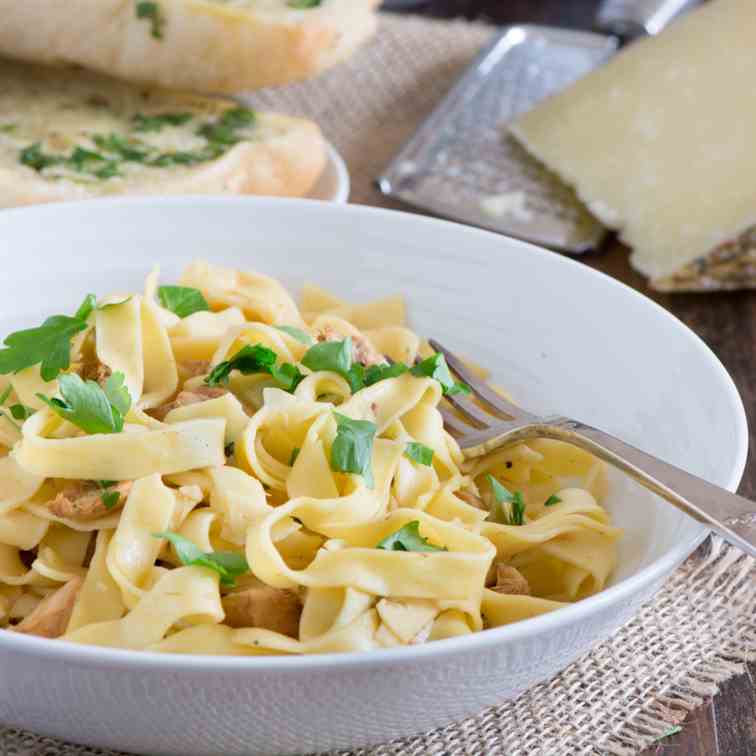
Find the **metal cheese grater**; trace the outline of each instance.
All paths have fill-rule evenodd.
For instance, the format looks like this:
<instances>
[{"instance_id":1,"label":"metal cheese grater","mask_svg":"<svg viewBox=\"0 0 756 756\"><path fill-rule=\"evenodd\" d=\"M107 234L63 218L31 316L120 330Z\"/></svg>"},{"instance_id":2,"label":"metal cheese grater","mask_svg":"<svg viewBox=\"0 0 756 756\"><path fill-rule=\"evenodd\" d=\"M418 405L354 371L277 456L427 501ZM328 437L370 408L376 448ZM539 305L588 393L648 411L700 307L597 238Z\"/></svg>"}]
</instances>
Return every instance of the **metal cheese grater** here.
<instances>
[{"instance_id":1,"label":"metal cheese grater","mask_svg":"<svg viewBox=\"0 0 756 756\"><path fill-rule=\"evenodd\" d=\"M499 32L378 179L379 188L385 194L439 215L569 252L580 253L596 246L605 234L605 229L582 205L573 191L552 175L507 134L506 123L547 96L560 91L609 59L624 38L658 32L675 16L698 0L605 0L596 19L600 28L617 36L531 25L510 26Z\"/></svg>"}]
</instances>

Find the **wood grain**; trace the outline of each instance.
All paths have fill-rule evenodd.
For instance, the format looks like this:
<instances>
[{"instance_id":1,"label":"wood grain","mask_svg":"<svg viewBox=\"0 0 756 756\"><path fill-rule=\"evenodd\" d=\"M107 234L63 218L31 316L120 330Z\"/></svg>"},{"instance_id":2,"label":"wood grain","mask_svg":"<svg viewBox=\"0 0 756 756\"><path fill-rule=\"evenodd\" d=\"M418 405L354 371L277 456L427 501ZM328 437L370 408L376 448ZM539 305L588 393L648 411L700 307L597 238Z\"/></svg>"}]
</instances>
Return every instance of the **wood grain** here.
<instances>
[{"instance_id":1,"label":"wood grain","mask_svg":"<svg viewBox=\"0 0 756 756\"><path fill-rule=\"evenodd\" d=\"M615 240L609 240L603 249L581 258L585 264L610 275L652 298L679 318L700 336L718 356L733 378L741 394L749 417L750 435L750 454L740 493L756 500L756 350L756 292L672 295L651 291L642 277L629 266L628 250ZM732 679L723 685L720 694L690 715L683 724L681 733L665 738L645 752L644 756L749 756L756 754L756 660L746 674ZM430 0L421 10L425 14L444 17L463 16L472 19L485 19L499 24L536 23L588 29L592 28L598 0Z\"/></svg>"}]
</instances>

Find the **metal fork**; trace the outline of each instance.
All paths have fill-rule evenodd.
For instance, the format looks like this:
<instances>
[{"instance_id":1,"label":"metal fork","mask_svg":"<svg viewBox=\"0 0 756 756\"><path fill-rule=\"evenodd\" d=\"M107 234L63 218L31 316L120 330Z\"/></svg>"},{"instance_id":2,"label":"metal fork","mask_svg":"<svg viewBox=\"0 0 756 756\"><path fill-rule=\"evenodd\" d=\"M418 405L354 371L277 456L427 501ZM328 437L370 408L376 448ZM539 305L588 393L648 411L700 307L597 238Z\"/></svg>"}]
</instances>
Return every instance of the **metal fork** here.
<instances>
[{"instance_id":1,"label":"metal fork","mask_svg":"<svg viewBox=\"0 0 756 756\"><path fill-rule=\"evenodd\" d=\"M433 340L429 340L431 347L444 355L451 370L471 388L473 395L485 409L463 395L446 396L456 413L441 407L445 428L456 437L467 459L479 457L505 445L537 438L550 438L567 442L583 449L617 468L646 488L721 535L726 540L756 558L756 504L642 451L605 432L575 420L563 417L541 418L507 401L478 378L455 355Z\"/></svg>"}]
</instances>

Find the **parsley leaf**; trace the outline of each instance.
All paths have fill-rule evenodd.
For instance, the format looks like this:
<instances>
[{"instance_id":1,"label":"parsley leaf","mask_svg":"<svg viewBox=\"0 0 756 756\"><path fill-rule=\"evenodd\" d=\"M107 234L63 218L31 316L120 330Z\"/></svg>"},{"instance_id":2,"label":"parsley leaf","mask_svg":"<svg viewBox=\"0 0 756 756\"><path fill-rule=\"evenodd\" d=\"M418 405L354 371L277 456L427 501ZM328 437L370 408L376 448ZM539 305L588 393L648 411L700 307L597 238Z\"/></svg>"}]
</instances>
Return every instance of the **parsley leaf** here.
<instances>
[{"instance_id":1,"label":"parsley leaf","mask_svg":"<svg viewBox=\"0 0 756 756\"><path fill-rule=\"evenodd\" d=\"M161 130L166 126L180 126L185 124L193 118L193 113L167 113L148 116L138 112L133 118L134 127L134 131L141 132L157 132Z\"/></svg>"},{"instance_id":2,"label":"parsley leaf","mask_svg":"<svg viewBox=\"0 0 756 756\"><path fill-rule=\"evenodd\" d=\"M128 412L131 406L131 397L125 385L125 378L124 374L120 372L116 372L108 377L103 387L104 392L108 400L113 408L124 417Z\"/></svg>"},{"instance_id":3,"label":"parsley leaf","mask_svg":"<svg viewBox=\"0 0 756 756\"><path fill-rule=\"evenodd\" d=\"M549 496L547 500L545 501L544 506L548 507L553 506L557 504L562 502L561 498L554 494L554 495Z\"/></svg>"},{"instance_id":4,"label":"parsley leaf","mask_svg":"<svg viewBox=\"0 0 756 756\"><path fill-rule=\"evenodd\" d=\"M56 155L46 154L43 150L40 143L35 143L21 150L19 154L19 161L24 165L40 172L50 167L63 166L76 172L86 174L103 179L118 175L117 164L98 153L80 146L76 146L70 155Z\"/></svg>"},{"instance_id":5,"label":"parsley leaf","mask_svg":"<svg viewBox=\"0 0 756 756\"><path fill-rule=\"evenodd\" d=\"M486 477L490 484L495 501L494 505L491 509L488 519L494 522L505 525L518 526L524 525L525 504L522 493L519 490L512 493L490 474L487 474Z\"/></svg>"},{"instance_id":6,"label":"parsley leaf","mask_svg":"<svg viewBox=\"0 0 756 756\"><path fill-rule=\"evenodd\" d=\"M230 147L242 141L243 137L236 133L241 128L253 126L256 120L256 112L243 106L226 110L217 121L204 124L196 131L197 135L204 137L210 144L222 147Z\"/></svg>"},{"instance_id":7,"label":"parsley leaf","mask_svg":"<svg viewBox=\"0 0 756 756\"><path fill-rule=\"evenodd\" d=\"M143 163L147 159L148 154L143 145L133 143L123 136L113 133L106 135L94 135L93 140L100 149L113 154L122 160L129 162Z\"/></svg>"},{"instance_id":8,"label":"parsley leaf","mask_svg":"<svg viewBox=\"0 0 756 756\"><path fill-rule=\"evenodd\" d=\"M119 491L108 491L109 488L116 484L116 481L99 480L101 481L95 481L102 492L100 498L107 510L109 510L116 506L120 501L121 495Z\"/></svg>"},{"instance_id":9,"label":"parsley leaf","mask_svg":"<svg viewBox=\"0 0 756 756\"><path fill-rule=\"evenodd\" d=\"M249 566L244 556L233 552L203 552L190 540L172 531L153 533L153 537L166 539L172 544L181 563L186 566L196 566L205 567L215 571L220 575L220 582L225 586L233 586L237 577L249 571Z\"/></svg>"},{"instance_id":10,"label":"parsley leaf","mask_svg":"<svg viewBox=\"0 0 756 756\"><path fill-rule=\"evenodd\" d=\"M284 390L291 393L296 389L299 384L305 377L296 365L289 363L284 363L279 366L275 365L271 366L269 371L271 375Z\"/></svg>"},{"instance_id":11,"label":"parsley leaf","mask_svg":"<svg viewBox=\"0 0 756 756\"><path fill-rule=\"evenodd\" d=\"M209 305L201 291L195 288L178 286L160 286L158 289L158 297L162 306L175 314L180 318L184 318L196 312L205 311L210 311Z\"/></svg>"},{"instance_id":12,"label":"parsley leaf","mask_svg":"<svg viewBox=\"0 0 756 756\"><path fill-rule=\"evenodd\" d=\"M372 455L374 438L378 427L370 421L354 420L341 414L334 412L337 425L337 435L332 445L330 460L331 469L335 471L362 475L368 487L373 489L374 483L372 468Z\"/></svg>"},{"instance_id":13,"label":"parsley leaf","mask_svg":"<svg viewBox=\"0 0 756 756\"><path fill-rule=\"evenodd\" d=\"M8 407L14 419L24 421L30 417L35 413L35 409L22 404L15 404Z\"/></svg>"},{"instance_id":14,"label":"parsley leaf","mask_svg":"<svg viewBox=\"0 0 756 756\"><path fill-rule=\"evenodd\" d=\"M74 317L80 320L86 321L97 306L96 295L89 293L86 296L82 303L77 310Z\"/></svg>"},{"instance_id":15,"label":"parsley leaf","mask_svg":"<svg viewBox=\"0 0 756 756\"><path fill-rule=\"evenodd\" d=\"M360 362L352 363L353 347L351 337L347 336L343 341L329 341L317 343L308 350L302 359L302 364L314 372L323 371L335 372L343 377L349 383L351 391L355 393L364 387L365 368Z\"/></svg>"},{"instance_id":16,"label":"parsley leaf","mask_svg":"<svg viewBox=\"0 0 756 756\"><path fill-rule=\"evenodd\" d=\"M347 337L342 341L326 341L315 344L306 352L301 361L303 365L314 372L323 371L335 372L345 377L349 374L352 363L353 348L351 338Z\"/></svg>"},{"instance_id":17,"label":"parsley leaf","mask_svg":"<svg viewBox=\"0 0 756 756\"><path fill-rule=\"evenodd\" d=\"M431 466L434 453L433 449L419 442L408 442L405 448L404 455L416 463L426 466Z\"/></svg>"},{"instance_id":18,"label":"parsley leaf","mask_svg":"<svg viewBox=\"0 0 756 756\"><path fill-rule=\"evenodd\" d=\"M287 5L292 8L297 9L308 9L320 6L322 0L288 0Z\"/></svg>"},{"instance_id":19,"label":"parsley leaf","mask_svg":"<svg viewBox=\"0 0 756 756\"><path fill-rule=\"evenodd\" d=\"M273 326L278 330L287 334L302 344L309 346L313 344L314 342L313 338L305 332L295 327L283 325L284 326Z\"/></svg>"},{"instance_id":20,"label":"parsley leaf","mask_svg":"<svg viewBox=\"0 0 756 756\"><path fill-rule=\"evenodd\" d=\"M103 503L107 510L109 510L116 506L120 501L120 493L117 491L106 491L101 494L101 499Z\"/></svg>"},{"instance_id":21,"label":"parsley leaf","mask_svg":"<svg viewBox=\"0 0 756 756\"><path fill-rule=\"evenodd\" d=\"M62 374L59 379L59 386L62 399L55 398L51 399L42 394L37 394L38 398L45 403L58 415L90 434L102 433L106 434L122 432L124 423L124 417L131 404L131 399L125 386L123 373L117 372L110 376L103 389L93 381L83 381L77 374Z\"/></svg>"},{"instance_id":22,"label":"parsley leaf","mask_svg":"<svg viewBox=\"0 0 756 756\"><path fill-rule=\"evenodd\" d=\"M270 369L276 363L276 355L274 351L260 344L253 345L246 345L230 359L222 362L215 366L205 379L205 383L210 386L215 386L228 383L230 373L234 370L239 370L242 374L247 375L258 373L269 373Z\"/></svg>"},{"instance_id":23,"label":"parsley leaf","mask_svg":"<svg viewBox=\"0 0 756 756\"><path fill-rule=\"evenodd\" d=\"M259 373L266 373L272 376L283 389L289 392L293 392L304 377L298 367L290 363L276 364L277 355L274 351L260 344L246 345L229 360L219 363L205 379L205 383L210 386L215 386L228 383L230 373L234 370L239 370L244 376Z\"/></svg>"},{"instance_id":24,"label":"parsley leaf","mask_svg":"<svg viewBox=\"0 0 756 756\"><path fill-rule=\"evenodd\" d=\"M377 544L376 548L384 550L393 551L432 552L446 551L446 548L439 547L429 543L428 539L420 535L419 528L420 522L415 520L408 523L397 531L383 539Z\"/></svg>"},{"instance_id":25,"label":"parsley leaf","mask_svg":"<svg viewBox=\"0 0 756 756\"><path fill-rule=\"evenodd\" d=\"M15 332L6 337L4 343L7 348L0 350L0 374L14 373L41 362L41 377L46 382L52 381L60 371L68 369L70 362L70 346L72 338L87 327L87 319L97 304L94 294L88 294L73 317L59 315L50 317L39 327Z\"/></svg>"},{"instance_id":26,"label":"parsley leaf","mask_svg":"<svg viewBox=\"0 0 756 756\"><path fill-rule=\"evenodd\" d=\"M12 384L9 384L6 388L0 395L0 407L2 407L8 399L13 389ZM17 423L13 421L12 417L2 410L0 410L0 418L4 418L15 427L20 429ZM23 408L23 405L12 405L9 409L13 418L20 419L17 415L17 410L14 408ZM29 410L31 415L35 410ZM28 407L23 409L29 409Z\"/></svg>"},{"instance_id":27,"label":"parsley leaf","mask_svg":"<svg viewBox=\"0 0 756 756\"><path fill-rule=\"evenodd\" d=\"M51 166L60 164L65 159L60 156L56 156L45 154L39 141L30 145L20 151L19 158L20 163L39 172Z\"/></svg>"},{"instance_id":28,"label":"parsley leaf","mask_svg":"<svg viewBox=\"0 0 756 756\"><path fill-rule=\"evenodd\" d=\"M165 19L162 14L159 4L155 2L143 0L136 3L136 18L149 20L151 24L151 36L156 39L163 39L163 28L165 24Z\"/></svg>"},{"instance_id":29,"label":"parsley leaf","mask_svg":"<svg viewBox=\"0 0 756 756\"><path fill-rule=\"evenodd\" d=\"M54 380L60 371L68 369L70 362L70 353L71 339L78 333L86 329L87 325L86 321L96 304L95 296L89 293L78 309L74 317L59 315L46 319L40 327L15 332L6 337L4 343L6 348L0 350L0 374L16 373L41 362L41 377L46 382Z\"/></svg>"},{"instance_id":30,"label":"parsley leaf","mask_svg":"<svg viewBox=\"0 0 756 756\"><path fill-rule=\"evenodd\" d=\"M409 369L406 364L400 362L396 362L392 364L383 364L373 365L368 368L365 373L364 380L365 386L370 386L381 381L399 376L407 372Z\"/></svg>"},{"instance_id":31,"label":"parsley leaf","mask_svg":"<svg viewBox=\"0 0 756 756\"><path fill-rule=\"evenodd\" d=\"M246 127L254 124L256 119L256 114L254 110L243 106L239 106L225 111L219 121L220 125L233 129Z\"/></svg>"},{"instance_id":32,"label":"parsley leaf","mask_svg":"<svg viewBox=\"0 0 756 756\"><path fill-rule=\"evenodd\" d=\"M441 384L444 395L466 394L470 394L470 388L465 384L454 380L449 369L443 354L439 353L435 353L413 367L410 372L414 375L420 377L428 377L436 380Z\"/></svg>"}]
</instances>

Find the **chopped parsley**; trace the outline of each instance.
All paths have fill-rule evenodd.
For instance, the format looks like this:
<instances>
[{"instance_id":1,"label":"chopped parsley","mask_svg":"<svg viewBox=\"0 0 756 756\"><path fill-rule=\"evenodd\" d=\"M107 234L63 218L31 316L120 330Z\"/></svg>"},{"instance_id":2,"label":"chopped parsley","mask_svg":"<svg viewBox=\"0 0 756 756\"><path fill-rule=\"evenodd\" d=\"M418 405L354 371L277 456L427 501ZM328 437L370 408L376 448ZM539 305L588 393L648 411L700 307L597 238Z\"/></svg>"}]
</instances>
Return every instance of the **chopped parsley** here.
<instances>
[{"instance_id":1,"label":"chopped parsley","mask_svg":"<svg viewBox=\"0 0 756 756\"><path fill-rule=\"evenodd\" d=\"M370 366L366 369L360 362L353 362L353 349L351 337L347 337L342 341L328 341L315 344L304 355L301 363L313 371L328 371L337 373L346 379L353 393L387 379L398 377L408 372L417 377L429 377L439 382L445 395L469 394L471 389L465 384L454 380L442 353L436 353L411 368L402 362L384 363Z\"/></svg>"},{"instance_id":2,"label":"chopped parsley","mask_svg":"<svg viewBox=\"0 0 756 756\"><path fill-rule=\"evenodd\" d=\"M349 383L352 393L355 393L364 387L364 366L359 363L353 363L353 346L351 338L347 336L343 341L328 341L317 343L306 352L302 359L302 364L314 372L323 371L335 372L343 377Z\"/></svg>"},{"instance_id":3,"label":"chopped parsley","mask_svg":"<svg viewBox=\"0 0 756 756\"><path fill-rule=\"evenodd\" d=\"M148 116L138 112L132 119L134 131L141 132L158 132L167 126L180 126L189 122L193 117L193 113L169 113L153 115Z\"/></svg>"},{"instance_id":4,"label":"chopped parsley","mask_svg":"<svg viewBox=\"0 0 756 756\"><path fill-rule=\"evenodd\" d=\"M72 338L87 327L87 320L96 302L94 295L89 294L73 317L58 315L47 318L40 327L14 332L4 339L5 348L0 350L0 374L16 373L26 368L41 363L41 377L46 382L54 380L60 372L68 369L70 364L70 351Z\"/></svg>"},{"instance_id":5,"label":"chopped parsley","mask_svg":"<svg viewBox=\"0 0 756 756\"><path fill-rule=\"evenodd\" d=\"M331 448L330 464L333 471L362 475L368 488L374 488L374 480L372 468L372 459L373 445L377 427L373 422L361 420L354 420L341 414L334 412L334 416L337 424L337 434Z\"/></svg>"},{"instance_id":6,"label":"chopped parsley","mask_svg":"<svg viewBox=\"0 0 756 756\"><path fill-rule=\"evenodd\" d=\"M289 363L276 365L277 356L274 351L260 344L246 345L231 358L216 365L205 379L205 383L210 386L216 386L228 383L231 372L237 370L244 375L267 373L286 391L293 392L304 377L296 365Z\"/></svg>"},{"instance_id":7,"label":"chopped parsley","mask_svg":"<svg viewBox=\"0 0 756 756\"><path fill-rule=\"evenodd\" d=\"M125 162L145 163L149 154L147 146L121 135L112 133L107 135L96 134L92 138L95 144L102 150L110 153Z\"/></svg>"},{"instance_id":8,"label":"chopped parsley","mask_svg":"<svg viewBox=\"0 0 756 756\"><path fill-rule=\"evenodd\" d=\"M428 539L422 536L419 531L420 522L415 520L408 523L397 531L383 539L377 544L376 548L391 551L420 552L434 552L445 551L448 549L431 544Z\"/></svg>"},{"instance_id":9,"label":"chopped parsley","mask_svg":"<svg viewBox=\"0 0 756 756\"><path fill-rule=\"evenodd\" d=\"M228 383L231 372L237 370L246 375L261 373L269 373L277 358L274 351L260 344L246 345L231 358L218 364L213 368L205 379L205 383L210 386L216 386Z\"/></svg>"},{"instance_id":10,"label":"chopped parsley","mask_svg":"<svg viewBox=\"0 0 756 756\"><path fill-rule=\"evenodd\" d=\"M39 142L31 145L21 150L19 160L22 164L39 172L51 167L61 166L77 173L89 175L96 178L104 179L119 175L117 162L91 150L78 146L74 148L70 155L54 155L45 153Z\"/></svg>"},{"instance_id":11,"label":"chopped parsley","mask_svg":"<svg viewBox=\"0 0 756 756\"><path fill-rule=\"evenodd\" d=\"M256 120L255 110L240 106L226 111L215 121L204 124L197 129L197 135L205 138L211 146L218 148L225 149L242 141L243 137L238 134L236 130L253 126Z\"/></svg>"},{"instance_id":12,"label":"chopped parsley","mask_svg":"<svg viewBox=\"0 0 756 756\"><path fill-rule=\"evenodd\" d=\"M140 0L136 5L136 18L147 20L150 22L150 28L151 36L156 39L163 39L163 29L165 25L165 19L161 12L160 5L156 2L145 0Z\"/></svg>"},{"instance_id":13,"label":"chopped parsley","mask_svg":"<svg viewBox=\"0 0 756 756\"><path fill-rule=\"evenodd\" d=\"M495 500L490 512L488 519L499 524L514 526L524 525L525 504L523 496L520 491L511 492L490 474L485 475L489 482Z\"/></svg>"},{"instance_id":14,"label":"chopped parsley","mask_svg":"<svg viewBox=\"0 0 756 756\"><path fill-rule=\"evenodd\" d=\"M308 334L302 330L292 326L281 325L283 326L273 326L278 330L285 333L293 338L297 341L307 346L311 346L314 342L313 338Z\"/></svg>"},{"instance_id":15,"label":"chopped parsley","mask_svg":"<svg viewBox=\"0 0 756 756\"><path fill-rule=\"evenodd\" d=\"M426 466L432 466L432 462L434 453L433 449L419 442L408 442L405 448L404 455L416 463Z\"/></svg>"},{"instance_id":16,"label":"chopped parsley","mask_svg":"<svg viewBox=\"0 0 756 756\"><path fill-rule=\"evenodd\" d=\"M196 566L208 568L219 574L221 584L230 587L234 585L237 577L249 572L249 566L244 556L233 552L204 552L190 540L172 531L153 533L154 537L168 540L173 546L180 562L186 566Z\"/></svg>"},{"instance_id":17,"label":"chopped parsley","mask_svg":"<svg viewBox=\"0 0 756 756\"><path fill-rule=\"evenodd\" d=\"M10 412L10 416L0 408L0 417L3 417L16 427L20 429L14 420L24 421L34 414L35 410L22 404L15 404L8 407L8 411ZM0 395L0 407L3 407L7 401L13 389L10 383Z\"/></svg>"},{"instance_id":18,"label":"chopped parsley","mask_svg":"<svg viewBox=\"0 0 756 756\"><path fill-rule=\"evenodd\" d=\"M413 367L410 371L413 376L433 378L441 384L444 395L469 394L471 389L465 384L454 380L449 369L443 354L439 353L435 353Z\"/></svg>"},{"instance_id":19,"label":"chopped parsley","mask_svg":"<svg viewBox=\"0 0 756 756\"><path fill-rule=\"evenodd\" d=\"M300 453L301 449L297 447L295 448L294 448L291 454L289 461L289 467L293 467Z\"/></svg>"},{"instance_id":20,"label":"chopped parsley","mask_svg":"<svg viewBox=\"0 0 756 756\"><path fill-rule=\"evenodd\" d=\"M194 313L202 311L209 311L210 307L201 291L195 288L176 286L160 286L158 289L158 297L161 305L175 314L180 318L184 318Z\"/></svg>"},{"instance_id":21,"label":"chopped parsley","mask_svg":"<svg viewBox=\"0 0 756 756\"><path fill-rule=\"evenodd\" d=\"M124 373L116 372L108 378L103 387L93 381L83 381L77 374L64 374L59 377L58 382L62 398L49 398L42 394L37 394L38 398L50 407L56 414L90 434L102 433L106 434L122 432L124 425L124 418L131 405L131 398L124 384Z\"/></svg>"},{"instance_id":22,"label":"chopped parsley","mask_svg":"<svg viewBox=\"0 0 756 756\"><path fill-rule=\"evenodd\" d=\"M59 164L61 161L61 156L53 156L45 154L42 149L41 143L37 142L21 150L19 157L19 161L24 165L37 171L41 171L50 166Z\"/></svg>"},{"instance_id":23,"label":"chopped parsley","mask_svg":"<svg viewBox=\"0 0 756 756\"><path fill-rule=\"evenodd\" d=\"M150 168L158 168L195 165L216 159L245 138L238 130L253 126L257 118L254 110L240 106L228 109L221 116L198 127L195 133L206 140L205 146L193 151L171 151L163 152L138 138L115 133L90 135L97 150L79 145L75 146L70 154L53 154L45 152L40 141L22 148L19 153L20 163L38 172L57 167L83 175L103 180L122 175L121 170L124 163L135 163ZM158 131L166 125L179 126L189 121L193 116L187 113L170 113L156 116L134 115L133 130L141 134ZM62 178L54 173L49 178Z\"/></svg>"},{"instance_id":24,"label":"chopped parsley","mask_svg":"<svg viewBox=\"0 0 756 756\"><path fill-rule=\"evenodd\" d=\"M13 123L9 123L0 125L0 133L11 133L17 128L17 124Z\"/></svg>"},{"instance_id":25,"label":"chopped parsley","mask_svg":"<svg viewBox=\"0 0 756 756\"><path fill-rule=\"evenodd\" d=\"M322 0L287 0L287 5L292 8L297 9L308 9L318 7L321 5Z\"/></svg>"},{"instance_id":26,"label":"chopped parsley","mask_svg":"<svg viewBox=\"0 0 756 756\"><path fill-rule=\"evenodd\" d=\"M106 509L109 510L116 506L120 501L121 495L119 491L109 491L108 489L115 485L118 481L98 480L96 483L101 490L101 500Z\"/></svg>"},{"instance_id":27,"label":"chopped parsley","mask_svg":"<svg viewBox=\"0 0 756 756\"><path fill-rule=\"evenodd\" d=\"M35 409L19 403L9 406L9 409L14 419L22 421L25 421L35 413Z\"/></svg>"},{"instance_id":28,"label":"chopped parsley","mask_svg":"<svg viewBox=\"0 0 756 756\"><path fill-rule=\"evenodd\" d=\"M342 341L326 341L315 344L307 351L302 359L302 364L314 372L323 371L334 372L343 376L347 375L352 365L352 357L353 351L351 338L348 337Z\"/></svg>"},{"instance_id":29,"label":"chopped parsley","mask_svg":"<svg viewBox=\"0 0 756 756\"><path fill-rule=\"evenodd\" d=\"M398 362L391 364L384 364L372 365L366 369L364 377L364 382L365 386L370 386L381 381L399 376L407 372L409 369L404 363Z\"/></svg>"},{"instance_id":30,"label":"chopped parsley","mask_svg":"<svg viewBox=\"0 0 756 756\"><path fill-rule=\"evenodd\" d=\"M561 498L554 494L548 497L548 499L544 502L544 506L548 507L553 506L562 502Z\"/></svg>"}]
</instances>

